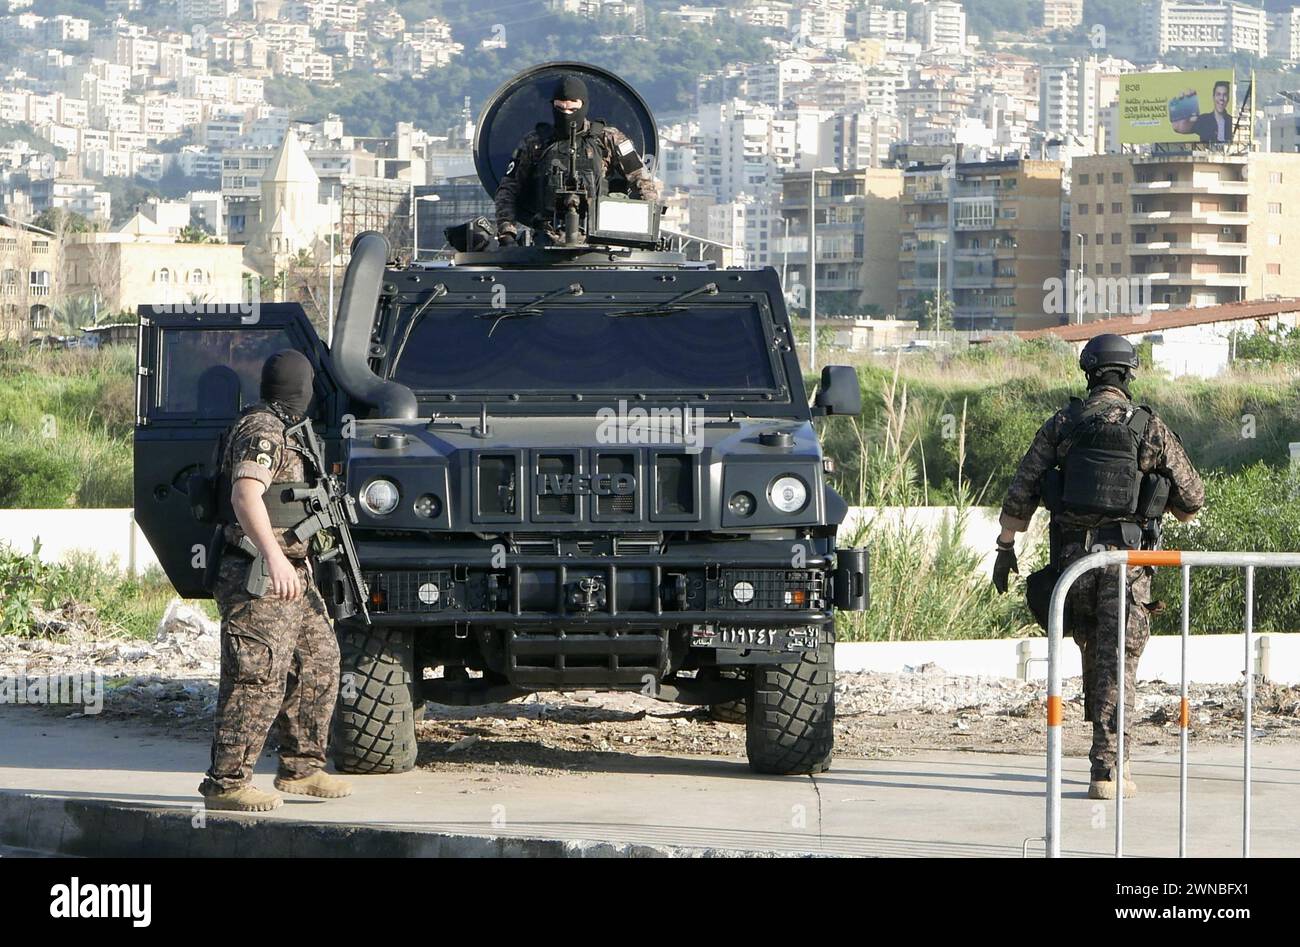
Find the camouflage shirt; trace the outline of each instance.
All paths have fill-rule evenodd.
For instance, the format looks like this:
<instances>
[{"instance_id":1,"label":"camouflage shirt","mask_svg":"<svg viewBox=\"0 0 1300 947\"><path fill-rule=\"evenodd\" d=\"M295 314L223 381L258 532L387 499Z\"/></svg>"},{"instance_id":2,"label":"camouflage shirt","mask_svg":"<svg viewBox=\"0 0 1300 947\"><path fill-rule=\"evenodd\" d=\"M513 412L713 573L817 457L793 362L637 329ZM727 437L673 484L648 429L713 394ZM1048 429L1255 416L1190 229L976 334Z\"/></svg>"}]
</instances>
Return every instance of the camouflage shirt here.
<instances>
[{"instance_id":1,"label":"camouflage shirt","mask_svg":"<svg viewBox=\"0 0 1300 947\"><path fill-rule=\"evenodd\" d=\"M301 449L287 441L285 430L297 420L277 404L258 403L244 412L226 435L224 448L222 452L220 473L227 474L232 485L241 478L256 480L265 490L275 483L305 482L312 471ZM291 532L284 529L276 531L281 548L289 558L306 558L310 541L294 542ZM237 521L225 525L226 541L236 545L245 533Z\"/></svg>"},{"instance_id":2,"label":"camouflage shirt","mask_svg":"<svg viewBox=\"0 0 1300 947\"><path fill-rule=\"evenodd\" d=\"M1002 508L1000 522L1003 528L1025 531L1040 501L1040 479L1046 471L1061 464L1071 448L1071 439L1061 434L1072 424L1068 410L1062 408L1044 423L1018 466ZM1143 473L1154 471L1166 477L1170 483L1169 507L1187 513L1195 513L1203 506L1205 498L1202 481L1176 434L1154 412L1138 447L1138 466ZM1085 401L1085 406L1090 407L1104 401L1114 406L1105 410L1103 416L1111 423L1121 421L1132 402L1121 389L1100 385L1091 391ZM1061 518L1070 526L1090 528L1112 521L1103 516L1067 516Z\"/></svg>"},{"instance_id":3,"label":"camouflage shirt","mask_svg":"<svg viewBox=\"0 0 1300 947\"><path fill-rule=\"evenodd\" d=\"M534 167L551 141L544 138L536 129L526 135L516 149L495 194L497 233L516 233L518 223L528 224L531 222L519 220L517 206L526 195L522 193L529 184ZM635 152L630 140L620 129L605 124L599 140L604 175L608 181L627 181L629 196L656 203L661 195L659 184L643 165L625 174L613 156L624 154L630 149Z\"/></svg>"}]
</instances>

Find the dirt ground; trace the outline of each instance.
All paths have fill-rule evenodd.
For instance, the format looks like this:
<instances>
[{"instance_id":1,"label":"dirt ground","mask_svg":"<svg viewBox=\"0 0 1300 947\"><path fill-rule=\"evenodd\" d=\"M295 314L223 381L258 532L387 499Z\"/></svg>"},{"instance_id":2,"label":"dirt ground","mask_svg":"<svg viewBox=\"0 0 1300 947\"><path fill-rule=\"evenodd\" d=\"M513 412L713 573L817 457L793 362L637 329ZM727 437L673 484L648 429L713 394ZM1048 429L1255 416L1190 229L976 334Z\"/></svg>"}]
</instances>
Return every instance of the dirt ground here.
<instances>
[{"instance_id":1,"label":"dirt ground","mask_svg":"<svg viewBox=\"0 0 1300 947\"><path fill-rule=\"evenodd\" d=\"M543 692L509 703L466 708L428 704L418 730L420 766L493 770L560 771L617 765L619 759L641 754L693 754L744 760L744 726L713 721L707 709L657 701L635 693ZM1045 748L1045 685L1005 678L959 676L928 664L905 674L841 673L837 681L836 755L847 758L880 758L932 750L975 750L1033 754ZM170 609L153 641L87 636L66 616L50 618L42 635L24 638L0 635L0 674L42 675L98 671L104 682L103 718L148 722L174 735L203 741L211 734L219 661L216 626L180 604ZM1239 742L1242 728L1239 685L1193 685L1191 692L1191 744ZM1138 687L1136 724L1130 732L1135 747L1177 747L1178 685L1147 681ZM1300 740L1300 687L1258 683L1253 721L1256 741ZM1065 681L1065 755L1086 756L1091 726L1083 721L1079 678ZM40 707L43 712L82 718L84 707Z\"/></svg>"},{"instance_id":2,"label":"dirt ground","mask_svg":"<svg viewBox=\"0 0 1300 947\"><path fill-rule=\"evenodd\" d=\"M690 754L745 759L745 726L713 721L707 709L660 702L634 694L579 692L567 694L541 693L519 701L476 708L429 706L418 728L420 765L578 770L597 763L608 766L609 754ZM974 750L1031 754L1045 750L1045 701L1043 684L1006 679L962 677L931 666L910 674L840 673L837 683L836 755L847 758L882 758L932 750ZM1241 740L1240 694L1236 687L1198 685L1192 689L1190 743L1228 743ZM1139 686L1137 725L1129 732L1135 746L1177 746L1178 687L1152 682ZM1263 684L1258 686L1253 721L1256 742L1300 739L1300 688ZM1065 682L1065 754L1087 756L1092 726L1083 720L1080 681L1076 678Z\"/></svg>"}]
</instances>

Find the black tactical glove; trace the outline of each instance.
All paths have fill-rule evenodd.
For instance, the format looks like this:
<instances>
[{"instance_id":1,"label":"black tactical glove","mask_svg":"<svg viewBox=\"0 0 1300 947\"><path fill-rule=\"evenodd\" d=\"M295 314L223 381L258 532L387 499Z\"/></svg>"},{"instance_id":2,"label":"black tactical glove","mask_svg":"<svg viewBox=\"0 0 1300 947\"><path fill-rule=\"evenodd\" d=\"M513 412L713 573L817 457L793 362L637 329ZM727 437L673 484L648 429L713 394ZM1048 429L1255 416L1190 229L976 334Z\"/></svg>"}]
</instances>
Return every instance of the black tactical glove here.
<instances>
[{"instance_id":1,"label":"black tactical glove","mask_svg":"<svg viewBox=\"0 0 1300 947\"><path fill-rule=\"evenodd\" d=\"M1008 586L1009 572L1018 572L1018 563L1016 554L1014 550L1014 544L1003 545L999 542L997 556L994 565L992 579L994 587L999 594L1005 594Z\"/></svg>"},{"instance_id":2,"label":"black tactical glove","mask_svg":"<svg viewBox=\"0 0 1300 947\"><path fill-rule=\"evenodd\" d=\"M517 242L516 234L512 232L503 232L498 235L498 243L500 247L505 247L514 246Z\"/></svg>"}]
</instances>

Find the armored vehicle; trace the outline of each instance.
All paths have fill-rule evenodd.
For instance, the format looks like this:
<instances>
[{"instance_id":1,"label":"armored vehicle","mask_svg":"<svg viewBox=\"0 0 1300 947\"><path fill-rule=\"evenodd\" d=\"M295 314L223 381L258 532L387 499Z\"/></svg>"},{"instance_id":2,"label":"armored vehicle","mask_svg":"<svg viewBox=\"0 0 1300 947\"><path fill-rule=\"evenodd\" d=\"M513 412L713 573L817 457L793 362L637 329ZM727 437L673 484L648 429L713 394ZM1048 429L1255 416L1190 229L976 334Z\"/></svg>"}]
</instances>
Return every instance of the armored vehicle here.
<instances>
[{"instance_id":1,"label":"armored vehicle","mask_svg":"<svg viewBox=\"0 0 1300 947\"><path fill-rule=\"evenodd\" d=\"M343 680L333 742L336 766L344 772L381 773L410 769L416 757L415 722L426 701L458 705L504 701L539 690L624 689L712 708L719 717L745 720L751 768L773 774L817 773L829 765L833 744L835 611L868 607L867 551L836 548L836 531L848 508L829 484L813 418L861 411L860 387L852 368L826 367L811 403L806 393L780 283L773 269L717 268L665 249L655 209L616 193L592 193L560 186L552 237L498 249L493 230L472 222L447 234L461 249L451 260L393 263L384 237L363 233L352 246L330 347L325 345L297 304L148 309L140 320L135 515L179 593L199 598L211 528L192 518L185 484L212 461L214 445L243 406L256 400L261 362L286 346L302 350L317 370L312 412L332 470L356 504L353 539L364 585L364 613L336 564L317 575L343 645ZM591 111L621 128L648 159L655 154L655 124L643 102L615 76L592 66L559 62L528 71L505 85L487 105L475 144L483 185L493 191L517 141L549 107L545 96L558 74L579 71L592 91Z\"/></svg>"}]
</instances>

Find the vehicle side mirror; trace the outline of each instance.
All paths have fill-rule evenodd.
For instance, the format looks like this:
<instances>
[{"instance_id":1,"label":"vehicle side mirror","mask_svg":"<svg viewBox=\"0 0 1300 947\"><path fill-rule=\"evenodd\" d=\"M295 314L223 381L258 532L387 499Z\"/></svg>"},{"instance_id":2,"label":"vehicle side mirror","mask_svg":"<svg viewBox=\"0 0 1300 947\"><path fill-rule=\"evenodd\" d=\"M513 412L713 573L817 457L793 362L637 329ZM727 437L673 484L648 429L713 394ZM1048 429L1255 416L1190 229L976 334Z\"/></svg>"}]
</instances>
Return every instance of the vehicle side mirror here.
<instances>
[{"instance_id":1,"label":"vehicle side mirror","mask_svg":"<svg viewBox=\"0 0 1300 947\"><path fill-rule=\"evenodd\" d=\"M822 371L820 384L813 403L826 415L859 415L862 411L862 400L861 389L856 371L852 366L825 366Z\"/></svg>"}]
</instances>

